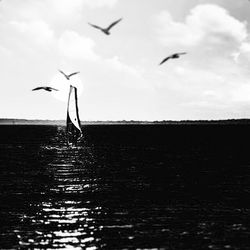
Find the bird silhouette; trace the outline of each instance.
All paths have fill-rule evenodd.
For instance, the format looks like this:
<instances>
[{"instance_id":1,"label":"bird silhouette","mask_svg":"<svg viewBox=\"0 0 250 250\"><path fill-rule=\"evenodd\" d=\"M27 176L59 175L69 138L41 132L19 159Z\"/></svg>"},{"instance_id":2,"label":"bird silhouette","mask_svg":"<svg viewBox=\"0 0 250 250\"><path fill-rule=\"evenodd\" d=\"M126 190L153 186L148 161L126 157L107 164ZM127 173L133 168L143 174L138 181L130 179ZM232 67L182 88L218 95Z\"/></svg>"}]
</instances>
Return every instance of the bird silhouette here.
<instances>
[{"instance_id":1,"label":"bird silhouette","mask_svg":"<svg viewBox=\"0 0 250 250\"><path fill-rule=\"evenodd\" d=\"M182 52L180 53L175 53L163 59L159 65L161 65L167 61L167 60L172 59L176 59L180 57L180 55L188 54L186 52Z\"/></svg>"},{"instance_id":2,"label":"bird silhouette","mask_svg":"<svg viewBox=\"0 0 250 250\"><path fill-rule=\"evenodd\" d=\"M67 80L70 80L70 77L74 75L81 73L79 72L75 72L68 75L63 72L64 71L59 70L59 72L63 74Z\"/></svg>"},{"instance_id":3,"label":"bird silhouette","mask_svg":"<svg viewBox=\"0 0 250 250\"><path fill-rule=\"evenodd\" d=\"M123 19L121 18L111 24L106 28L103 28L99 26L89 23L88 24L93 27L102 31L104 34L109 35L110 35L110 31L112 27L113 27L117 24Z\"/></svg>"},{"instance_id":4,"label":"bird silhouette","mask_svg":"<svg viewBox=\"0 0 250 250\"><path fill-rule=\"evenodd\" d=\"M52 90L57 91L59 90L51 87L45 86L41 86L43 87L37 87L31 90L34 91L39 90L43 90L51 92Z\"/></svg>"}]
</instances>

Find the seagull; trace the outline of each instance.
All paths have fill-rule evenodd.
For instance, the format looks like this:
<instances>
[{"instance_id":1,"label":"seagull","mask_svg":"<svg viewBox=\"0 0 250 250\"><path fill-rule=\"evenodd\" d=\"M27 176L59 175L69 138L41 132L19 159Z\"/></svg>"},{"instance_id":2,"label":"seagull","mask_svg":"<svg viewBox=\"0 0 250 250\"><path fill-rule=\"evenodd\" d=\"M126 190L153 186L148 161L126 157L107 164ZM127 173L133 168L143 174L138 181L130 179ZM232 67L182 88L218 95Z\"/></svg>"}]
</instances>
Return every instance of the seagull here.
<instances>
[{"instance_id":1,"label":"seagull","mask_svg":"<svg viewBox=\"0 0 250 250\"><path fill-rule=\"evenodd\" d=\"M176 59L180 57L180 55L188 54L185 52L181 52L183 53L175 53L169 56L162 60L160 64L158 65L160 65L166 62L167 60L172 59Z\"/></svg>"},{"instance_id":2,"label":"seagull","mask_svg":"<svg viewBox=\"0 0 250 250\"><path fill-rule=\"evenodd\" d=\"M70 77L79 73L81 72L75 72L68 75L66 75L63 71L59 70L59 72L63 74L66 78L68 80L70 80Z\"/></svg>"},{"instance_id":3,"label":"seagull","mask_svg":"<svg viewBox=\"0 0 250 250\"><path fill-rule=\"evenodd\" d=\"M99 26L89 23L88 24L93 27L102 31L104 34L109 35L110 35L110 29L117 24L123 19L121 18L111 24L106 28L103 28Z\"/></svg>"},{"instance_id":4,"label":"seagull","mask_svg":"<svg viewBox=\"0 0 250 250\"><path fill-rule=\"evenodd\" d=\"M31 90L34 91L39 90L43 89L43 90L51 92L53 90L57 91L59 90L51 87L45 86L41 86L43 87L37 87Z\"/></svg>"}]
</instances>

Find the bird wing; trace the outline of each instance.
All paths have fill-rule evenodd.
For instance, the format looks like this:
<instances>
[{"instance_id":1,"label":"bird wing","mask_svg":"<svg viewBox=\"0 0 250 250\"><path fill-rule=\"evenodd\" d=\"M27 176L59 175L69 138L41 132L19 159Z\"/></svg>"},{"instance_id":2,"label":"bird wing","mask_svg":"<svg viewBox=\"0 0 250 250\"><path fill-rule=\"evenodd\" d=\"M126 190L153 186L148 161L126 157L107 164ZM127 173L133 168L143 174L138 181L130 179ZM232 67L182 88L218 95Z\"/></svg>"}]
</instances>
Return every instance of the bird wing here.
<instances>
[{"instance_id":1,"label":"bird wing","mask_svg":"<svg viewBox=\"0 0 250 250\"><path fill-rule=\"evenodd\" d=\"M63 71L59 70L58 71L63 74L66 78L68 77Z\"/></svg>"},{"instance_id":2,"label":"bird wing","mask_svg":"<svg viewBox=\"0 0 250 250\"><path fill-rule=\"evenodd\" d=\"M160 65L164 63L172 57L170 56L167 57L161 61L162 62L158 65Z\"/></svg>"},{"instance_id":3,"label":"bird wing","mask_svg":"<svg viewBox=\"0 0 250 250\"><path fill-rule=\"evenodd\" d=\"M50 87L48 87L52 90L58 91L60 90Z\"/></svg>"},{"instance_id":4,"label":"bird wing","mask_svg":"<svg viewBox=\"0 0 250 250\"><path fill-rule=\"evenodd\" d=\"M31 90L33 91L43 89L45 88L43 87L37 87L33 89Z\"/></svg>"},{"instance_id":5,"label":"bird wing","mask_svg":"<svg viewBox=\"0 0 250 250\"><path fill-rule=\"evenodd\" d=\"M187 54L187 52L183 52L179 53L177 53L175 54L182 55Z\"/></svg>"},{"instance_id":6,"label":"bird wing","mask_svg":"<svg viewBox=\"0 0 250 250\"><path fill-rule=\"evenodd\" d=\"M102 30L104 29L99 26L89 23L88 22L89 25L97 29Z\"/></svg>"},{"instance_id":7,"label":"bird wing","mask_svg":"<svg viewBox=\"0 0 250 250\"><path fill-rule=\"evenodd\" d=\"M71 73L71 74L67 76L70 77L74 75L81 73L79 72L73 72L75 73Z\"/></svg>"},{"instance_id":8,"label":"bird wing","mask_svg":"<svg viewBox=\"0 0 250 250\"><path fill-rule=\"evenodd\" d=\"M120 19L119 19L108 26L107 30L109 30L114 26L119 23L122 19L121 17Z\"/></svg>"}]
</instances>

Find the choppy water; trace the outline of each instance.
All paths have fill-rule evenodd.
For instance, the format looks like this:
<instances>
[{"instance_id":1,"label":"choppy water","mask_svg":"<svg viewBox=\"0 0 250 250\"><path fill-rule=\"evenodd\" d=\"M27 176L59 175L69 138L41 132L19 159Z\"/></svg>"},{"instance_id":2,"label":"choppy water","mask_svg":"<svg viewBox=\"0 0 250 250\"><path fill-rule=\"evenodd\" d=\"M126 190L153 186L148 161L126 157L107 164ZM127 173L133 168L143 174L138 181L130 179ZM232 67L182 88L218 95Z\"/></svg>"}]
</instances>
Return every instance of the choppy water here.
<instances>
[{"instance_id":1,"label":"choppy water","mask_svg":"<svg viewBox=\"0 0 250 250\"><path fill-rule=\"evenodd\" d=\"M245 147L245 143L249 144L250 139L249 126L188 125L182 126L132 126L99 126L84 127L85 140L77 147L67 148L64 139L64 128L49 126L0 126L0 249L170 249L250 249L250 202L250 156L249 149Z\"/></svg>"}]
</instances>

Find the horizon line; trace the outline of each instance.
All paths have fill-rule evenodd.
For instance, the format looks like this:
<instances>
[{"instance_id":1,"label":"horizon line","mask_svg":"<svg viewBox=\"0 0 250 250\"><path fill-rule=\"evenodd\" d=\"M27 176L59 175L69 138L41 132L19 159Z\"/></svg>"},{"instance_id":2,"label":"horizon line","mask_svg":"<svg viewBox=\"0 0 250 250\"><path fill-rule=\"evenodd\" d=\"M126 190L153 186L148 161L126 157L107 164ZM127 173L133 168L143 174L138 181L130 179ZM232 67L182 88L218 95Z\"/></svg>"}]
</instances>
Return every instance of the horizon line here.
<instances>
[{"instance_id":1,"label":"horizon line","mask_svg":"<svg viewBox=\"0 0 250 250\"><path fill-rule=\"evenodd\" d=\"M168 119L170 120L82 120L80 121L84 123L103 122L146 122L150 123L159 122L194 122L201 121L199 122L205 121L203 122L208 121L214 122L219 121L242 121L242 120L246 121L250 121L250 118L223 118L219 119L190 119L174 120ZM41 119L17 118L0 118L0 122L7 121L25 121L30 122L34 121L47 122L64 122L67 120L65 119Z\"/></svg>"}]
</instances>

